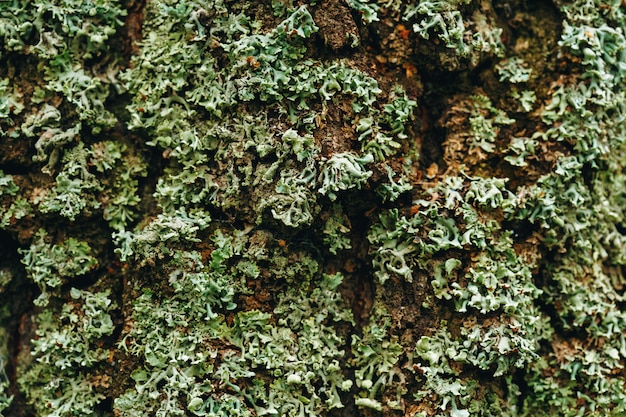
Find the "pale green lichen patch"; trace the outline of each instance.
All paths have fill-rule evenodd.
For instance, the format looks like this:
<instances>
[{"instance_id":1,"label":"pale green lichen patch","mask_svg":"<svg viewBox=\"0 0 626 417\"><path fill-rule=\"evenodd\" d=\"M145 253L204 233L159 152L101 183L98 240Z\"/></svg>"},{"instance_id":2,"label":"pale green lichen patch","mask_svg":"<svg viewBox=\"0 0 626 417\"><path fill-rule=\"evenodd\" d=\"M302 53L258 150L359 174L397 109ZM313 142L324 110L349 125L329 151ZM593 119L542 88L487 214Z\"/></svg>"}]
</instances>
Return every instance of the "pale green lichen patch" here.
<instances>
[{"instance_id":1,"label":"pale green lichen patch","mask_svg":"<svg viewBox=\"0 0 626 417\"><path fill-rule=\"evenodd\" d=\"M98 367L107 361L110 351L102 346L103 339L115 331L110 313L115 306L109 298L108 291L93 293L72 288L70 292L70 300L56 309L49 309L42 312L37 316L37 339L32 341L31 354L34 360L27 370L23 369L19 379L20 390L25 394L28 401L40 415L57 417L94 414L98 404L105 398L101 391L112 383L111 378L100 374Z\"/></svg>"},{"instance_id":2,"label":"pale green lichen patch","mask_svg":"<svg viewBox=\"0 0 626 417\"><path fill-rule=\"evenodd\" d=\"M273 0L256 2L155 0L147 2L68 0L53 3L16 1L0 3L0 228L20 260L0 264L0 413L45 416L318 416L331 415L450 416L623 415L626 411L624 368L626 359L624 174L626 17L619 2L588 1L556 2L554 7L536 2L349 0L344 2ZM11 299L20 288L33 300Z\"/></svg>"},{"instance_id":3,"label":"pale green lichen patch","mask_svg":"<svg viewBox=\"0 0 626 417\"><path fill-rule=\"evenodd\" d=\"M342 282L342 275L322 275L319 279L307 274L299 274L289 290L280 297L272 314L256 310L240 311L235 301L238 293L245 291L245 279L258 279L250 252L254 253L254 246L237 251L237 241L245 243L245 235L233 236L216 233L212 241L217 245L206 262L197 252L180 252L167 264L168 281L174 293L165 299L147 290L134 301L129 331L124 333L119 348L142 358L143 364L132 372L135 387L116 400L116 408L123 415L146 413L158 415L185 415L185 409L199 416L211 412L221 415L243 415L266 414L314 416L334 408L343 407L339 394L351 388L351 380L343 373L339 362L344 355L342 347L345 343L332 327L332 323L352 321L351 313L344 306L337 288ZM247 263L248 274L242 274L241 263Z\"/></svg>"}]
</instances>

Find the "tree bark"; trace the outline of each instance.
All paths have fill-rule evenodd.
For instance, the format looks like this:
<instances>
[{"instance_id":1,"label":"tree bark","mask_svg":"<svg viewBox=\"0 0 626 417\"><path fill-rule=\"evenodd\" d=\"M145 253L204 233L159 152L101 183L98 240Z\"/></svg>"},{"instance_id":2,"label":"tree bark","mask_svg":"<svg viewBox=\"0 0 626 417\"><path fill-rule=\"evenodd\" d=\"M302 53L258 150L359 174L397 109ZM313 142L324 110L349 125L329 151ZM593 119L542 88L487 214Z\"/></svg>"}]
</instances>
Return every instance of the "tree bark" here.
<instances>
[{"instance_id":1,"label":"tree bark","mask_svg":"<svg viewBox=\"0 0 626 417\"><path fill-rule=\"evenodd\" d=\"M18 0L0 5L0 416L453 416L625 415L624 361L626 357L624 172L626 21L624 5L618 1L449 0L445 1L293 0L207 1L141 0Z\"/></svg>"}]
</instances>

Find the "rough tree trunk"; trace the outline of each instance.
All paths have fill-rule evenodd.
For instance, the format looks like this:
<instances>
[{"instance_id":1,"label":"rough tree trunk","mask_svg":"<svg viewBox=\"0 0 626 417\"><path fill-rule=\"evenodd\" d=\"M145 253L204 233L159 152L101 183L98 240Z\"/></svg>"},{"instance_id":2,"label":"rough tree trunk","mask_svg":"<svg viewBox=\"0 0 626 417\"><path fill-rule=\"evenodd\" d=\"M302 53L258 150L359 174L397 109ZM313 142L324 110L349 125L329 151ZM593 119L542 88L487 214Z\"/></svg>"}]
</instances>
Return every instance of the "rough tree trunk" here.
<instances>
[{"instance_id":1,"label":"rough tree trunk","mask_svg":"<svg viewBox=\"0 0 626 417\"><path fill-rule=\"evenodd\" d=\"M0 2L0 416L378 416L566 416L625 415L625 228L626 6L618 0L539 1L437 0L249 0L16 0Z\"/></svg>"}]
</instances>

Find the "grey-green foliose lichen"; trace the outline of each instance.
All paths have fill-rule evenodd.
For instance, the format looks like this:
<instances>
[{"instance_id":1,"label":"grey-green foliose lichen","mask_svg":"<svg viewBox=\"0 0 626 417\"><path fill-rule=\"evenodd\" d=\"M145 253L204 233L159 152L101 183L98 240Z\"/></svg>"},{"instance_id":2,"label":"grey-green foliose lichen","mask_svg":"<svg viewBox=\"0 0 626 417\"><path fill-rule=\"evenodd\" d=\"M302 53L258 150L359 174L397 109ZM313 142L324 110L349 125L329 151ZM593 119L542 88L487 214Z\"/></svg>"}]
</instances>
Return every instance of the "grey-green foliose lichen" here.
<instances>
[{"instance_id":1,"label":"grey-green foliose lichen","mask_svg":"<svg viewBox=\"0 0 626 417\"><path fill-rule=\"evenodd\" d=\"M9 242L0 252L0 415L75 416L295 416L345 415L450 416L625 415L624 363L626 356L624 182L626 19L621 1L579 0L551 5L512 1L505 4L475 0L425 1L170 1L65 0L52 2L18 0L0 3L0 235Z\"/></svg>"}]
</instances>

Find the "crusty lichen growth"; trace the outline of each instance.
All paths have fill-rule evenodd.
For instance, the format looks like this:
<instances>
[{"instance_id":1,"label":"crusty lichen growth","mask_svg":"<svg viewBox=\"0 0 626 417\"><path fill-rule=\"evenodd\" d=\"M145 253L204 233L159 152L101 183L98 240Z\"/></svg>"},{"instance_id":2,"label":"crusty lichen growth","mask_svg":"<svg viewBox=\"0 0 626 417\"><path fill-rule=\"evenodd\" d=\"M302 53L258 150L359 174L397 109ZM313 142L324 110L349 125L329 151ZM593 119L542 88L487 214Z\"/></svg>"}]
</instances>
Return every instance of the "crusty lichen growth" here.
<instances>
[{"instance_id":1,"label":"crusty lichen growth","mask_svg":"<svg viewBox=\"0 0 626 417\"><path fill-rule=\"evenodd\" d=\"M624 370L626 355L624 192L626 16L620 2L580 0L549 5L528 2L355 0L337 2L280 0L237 2L217 0L132 2L79 0L16 2L0 3L0 228L8 243L0 262L0 415L75 416L303 416L344 415L451 416L622 415L626 413ZM15 298L16 289L26 289L23 300Z\"/></svg>"}]
</instances>

